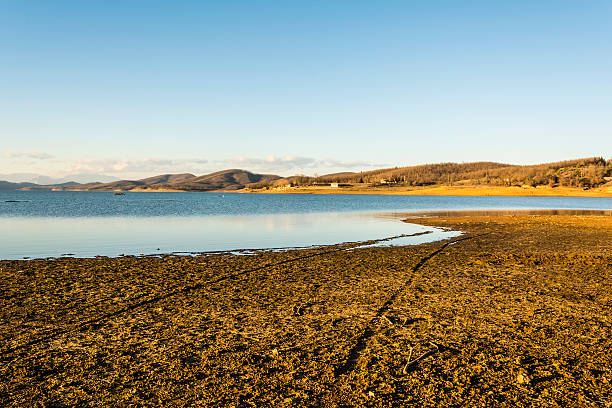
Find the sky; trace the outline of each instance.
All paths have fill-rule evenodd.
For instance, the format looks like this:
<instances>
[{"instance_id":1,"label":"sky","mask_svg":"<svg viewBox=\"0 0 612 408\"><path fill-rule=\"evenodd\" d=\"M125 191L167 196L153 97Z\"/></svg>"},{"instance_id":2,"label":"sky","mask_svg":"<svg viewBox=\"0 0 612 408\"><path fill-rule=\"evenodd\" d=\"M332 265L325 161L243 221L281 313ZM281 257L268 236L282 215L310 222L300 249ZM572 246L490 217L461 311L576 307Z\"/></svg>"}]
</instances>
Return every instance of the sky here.
<instances>
[{"instance_id":1,"label":"sky","mask_svg":"<svg viewBox=\"0 0 612 408\"><path fill-rule=\"evenodd\" d=\"M608 1L409 1L314 0L306 1L112 1L58 1L0 0L0 174L33 173L57 177L80 173L136 178L165 173L189 172L200 174L231 167L283 175L324 173L441 162L496 161L520 165L594 156L612 157L612 3Z\"/></svg>"}]
</instances>

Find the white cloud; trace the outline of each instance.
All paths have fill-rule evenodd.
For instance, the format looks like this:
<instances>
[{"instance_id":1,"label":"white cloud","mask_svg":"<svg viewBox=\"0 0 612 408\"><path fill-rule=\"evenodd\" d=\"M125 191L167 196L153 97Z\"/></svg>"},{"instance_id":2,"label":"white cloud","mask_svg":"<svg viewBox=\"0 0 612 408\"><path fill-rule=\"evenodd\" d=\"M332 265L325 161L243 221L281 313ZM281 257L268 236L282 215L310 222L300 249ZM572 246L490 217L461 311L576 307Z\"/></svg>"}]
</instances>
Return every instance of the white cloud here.
<instances>
[{"instance_id":1,"label":"white cloud","mask_svg":"<svg viewBox=\"0 0 612 408\"><path fill-rule=\"evenodd\" d=\"M216 162L219 168L226 167L238 167L254 171L282 173L286 175L293 174L297 172L329 172L354 170L355 171L386 166L383 164L378 164L362 161L343 161L332 159L318 159L307 157L291 156L281 157L269 156L265 158L251 158L239 157Z\"/></svg>"},{"instance_id":2,"label":"white cloud","mask_svg":"<svg viewBox=\"0 0 612 408\"><path fill-rule=\"evenodd\" d=\"M44 153L6 153L5 156L13 158L20 157L19 166L11 165L8 172L35 172L40 175L63 178L81 174L94 175L102 174L123 179L137 179L167 173L183 173L187 172L200 175L231 168L238 168L255 172L275 174L283 176L289 176L297 174L322 174L346 171L357 171L385 167L385 164L378 164L362 161L344 161L332 159L318 159L310 157L296 156L239 157L219 159L187 158L183 159L169 158L136 158L116 159L93 157L75 160L63 159L51 159L52 156Z\"/></svg>"},{"instance_id":3,"label":"white cloud","mask_svg":"<svg viewBox=\"0 0 612 408\"><path fill-rule=\"evenodd\" d=\"M155 158L133 159L125 159L121 160L115 159L93 158L75 160L69 167L68 174L87 172L118 174L150 173L152 174L197 171L201 169L201 165L209 162L204 159L161 159Z\"/></svg>"},{"instance_id":4,"label":"white cloud","mask_svg":"<svg viewBox=\"0 0 612 408\"><path fill-rule=\"evenodd\" d=\"M44 160L53 158L55 156L42 152L5 152L4 155L5 157L13 159L18 158L35 159L40 160Z\"/></svg>"},{"instance_id":5,"label":"white cloud","mask_svg":"<svg viewBox=\"0 0 612 408\"><path fill-rule=\"evenodd\" d=\"M316 165L317 160L312 158L288 156L280 158L269 156L265 158L251 158L239 157L222 160L218 162L220 165L224 165L232 167L236 166L243 167L247 169L256 168L261 169L288 170L295 168L306 167L312 167Z\"/></svg>"},{"instance_id":6,"label":"white cloud","mask_svg":"<svg viewBox=\"0 0 612 408\"><path fill-rule=\"evenodd\" d=\"M382 163L374 163L363 161L343 161L332 159L324 159L319 162L323 166L339 168L344 168L346 169L351 168L355 169L356 168L381 168L389 165L388 164Z\"/></svg>"},{"instance_id":7,"label":"white cloud","mask_svg":"<svg viewBox=\"0 0 612 408\"><path fill-rule=\"evenodd\" d=\"M332 159L317 159L309 157L295 156L289 156L281 157L269 156L264 158L240 157L210 160L204 159L165 159L159 158L125 159L120 160L116 159L92 158L77 160L70 164L67 174L78 173L102 173L114 175L125 178L130 177L148 176L165 173L176 173L189 172L197 175L230 168L238 168L256 172L273 173L287 176L299 173L328 173L340 171L356 171L379 167L384 167L384 164L378 164L362 161L343 161Z\"/></svg>"}]
</instances>

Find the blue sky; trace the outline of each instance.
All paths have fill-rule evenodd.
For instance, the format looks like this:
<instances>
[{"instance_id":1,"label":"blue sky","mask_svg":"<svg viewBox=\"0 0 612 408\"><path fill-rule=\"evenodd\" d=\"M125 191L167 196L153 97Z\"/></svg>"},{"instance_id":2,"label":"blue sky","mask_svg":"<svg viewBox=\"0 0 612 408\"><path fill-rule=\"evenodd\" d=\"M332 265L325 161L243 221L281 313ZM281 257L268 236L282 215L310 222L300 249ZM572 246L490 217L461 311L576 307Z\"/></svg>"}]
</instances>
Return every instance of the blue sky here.
<instances>
[{"instance_id":1,"label":"blue sky","mask_svg":"<svg viewBox=\"0 0 612 408\"><path fill-rule=\"evenodd\" d=\"M161 173L187 171L198 173L235 167L288 175L298 173L310 174L449 161L489 160L513 163L536 163L612 153L612 2L606 1L307 1L0 1L0 174L28 172L57 176L73 173L97 173L130 178Z\"/></svg>"}]
</instances>

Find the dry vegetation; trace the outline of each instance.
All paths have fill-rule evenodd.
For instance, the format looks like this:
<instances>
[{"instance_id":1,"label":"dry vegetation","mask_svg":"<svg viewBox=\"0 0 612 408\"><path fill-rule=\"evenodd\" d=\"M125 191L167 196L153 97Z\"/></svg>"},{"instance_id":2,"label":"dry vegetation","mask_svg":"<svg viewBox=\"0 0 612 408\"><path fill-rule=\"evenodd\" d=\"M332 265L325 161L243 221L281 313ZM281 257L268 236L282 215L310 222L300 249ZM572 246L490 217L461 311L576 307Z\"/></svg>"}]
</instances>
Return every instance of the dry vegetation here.
<instances>
[{"instance_id":1,"label":"dry vegetation","mask_svg":"<svg viewBox=\"0 0 612 408\"><path fill-rule=\"evenodd\" d=\"M453 227L469 232L458 242L405 247L352 249L348 245L279 253L263 252L253 256L218 255L194 257L62 259L0 262L0 314L0 406L38 406L196 406L241 407L364 406L481 407L490 406L609 407L612 400L612 224L610 215L524 215L427 218L418 222Z\"/></svg>"},{"instance_id":2,"label":"dry vegetation","mask_svg":"<svg viewBox=\"0 0 612 408\"><path fill-rule=\"evenodd\" d=\"M328 183L332 182L347 183L365 183L378 184L382 182L415 186L442 185L466 185L509 186L529 185L533 187L544 185L551 186L586 187L591 188L600 186L608 182L605 177L612 177L612 160L607 161L600 157L589 158L536 165L521 166L487 162L465 163L461 164L453 163L446 163L377 170L367 172L324 176L317 178L297 177L294 182L299 185L311 183Z\"/></svg>"}]
</instances>

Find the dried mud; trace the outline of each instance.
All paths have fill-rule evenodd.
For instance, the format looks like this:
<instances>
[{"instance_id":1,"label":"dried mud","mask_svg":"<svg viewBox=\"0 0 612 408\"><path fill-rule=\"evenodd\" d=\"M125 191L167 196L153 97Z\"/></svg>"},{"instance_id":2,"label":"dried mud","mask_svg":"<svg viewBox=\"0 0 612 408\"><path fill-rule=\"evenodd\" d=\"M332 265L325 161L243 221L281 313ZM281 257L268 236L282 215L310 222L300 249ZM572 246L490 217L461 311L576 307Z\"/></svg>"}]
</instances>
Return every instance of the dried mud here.
<instances>
[{"instance_id":1,"label":"dried mud","mask_svg":"<svg viewBox=\"0 0 612 408\"><path fill-rule=\"evenodd\" d=\"M444 216L416 220L417 223L450 227L467 232L454 240L411 247L350 249L352 244L283 252L261 252L251 256L215 255L192 257L182 256L0 261L1 306L0 337L0 406L213 406L226 407L355 406L482 407L487 406L612 407L612 217L588 215Z\"/></svg>"}]
</instances>

